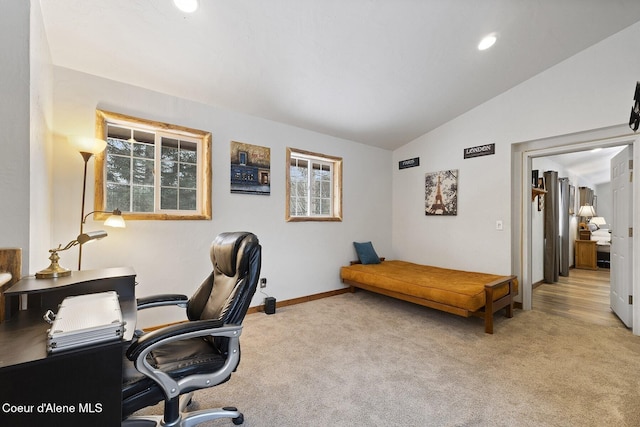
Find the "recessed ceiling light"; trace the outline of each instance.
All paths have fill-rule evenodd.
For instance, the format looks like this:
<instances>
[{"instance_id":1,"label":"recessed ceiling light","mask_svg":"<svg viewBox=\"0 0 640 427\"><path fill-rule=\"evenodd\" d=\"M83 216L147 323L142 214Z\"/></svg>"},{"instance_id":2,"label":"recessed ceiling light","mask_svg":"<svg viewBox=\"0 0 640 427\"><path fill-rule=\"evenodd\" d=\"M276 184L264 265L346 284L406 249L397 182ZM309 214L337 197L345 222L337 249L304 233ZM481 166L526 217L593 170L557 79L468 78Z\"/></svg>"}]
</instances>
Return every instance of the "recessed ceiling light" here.
<instances>
[{"instance_id":1,"label":"recessed ceiling light","mask_svg":"<svg viewBox=\"0 0 640 427\"><path fill-rule=\"evenodd\" d=\"M488 35L482 39L478 46L478 49L482 51L487 49L494 45L497 39L496 35L494 34L490 34Z\"/></svg>"},{"instance_id":2,"label":"recessed ceiling light","mask_svg":"<svg viewBox=\"0 0 640 427\"><path fill-rule=\"evenodd\" d=\"M199 4L198 0L174 0L174 3L177 8L186 13L191 13L195 12L198 8Z\"/></svg>"}]
</instances>

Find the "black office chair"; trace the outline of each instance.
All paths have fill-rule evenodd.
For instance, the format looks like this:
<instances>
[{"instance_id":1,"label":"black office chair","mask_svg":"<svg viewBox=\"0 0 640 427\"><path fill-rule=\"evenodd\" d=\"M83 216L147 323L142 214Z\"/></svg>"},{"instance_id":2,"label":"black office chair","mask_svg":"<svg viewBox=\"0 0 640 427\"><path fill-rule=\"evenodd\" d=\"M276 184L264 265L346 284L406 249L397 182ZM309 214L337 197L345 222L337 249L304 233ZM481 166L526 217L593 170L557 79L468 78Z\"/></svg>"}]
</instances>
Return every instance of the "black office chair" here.
<instances>
[{"instance_id":1,"label":"black office chair","mask_svg":"<svg viewBox=\"0 0 640 427\"><path fill-rule=\"evenodd\" d=\"M189 412L183 412L192 392L199 389L211 387L227 381L240 362L240 349L239 338L242 329L241 325L256 289L261 267L261 247L256 235L246 232L221 233L214 240L210 249L213 271L189 299L184 295L163 295L138 299L138 309L170 305L186 307L188 321L143 334L133 342L126 352L123 388L123 426L193 426L208 420L230 417L235 425L244 423L244 417L235 407L229 407ZM162 401L164 401L164 416L148 417L131 416L135 411Z\"/></svg>"}]
</instances>

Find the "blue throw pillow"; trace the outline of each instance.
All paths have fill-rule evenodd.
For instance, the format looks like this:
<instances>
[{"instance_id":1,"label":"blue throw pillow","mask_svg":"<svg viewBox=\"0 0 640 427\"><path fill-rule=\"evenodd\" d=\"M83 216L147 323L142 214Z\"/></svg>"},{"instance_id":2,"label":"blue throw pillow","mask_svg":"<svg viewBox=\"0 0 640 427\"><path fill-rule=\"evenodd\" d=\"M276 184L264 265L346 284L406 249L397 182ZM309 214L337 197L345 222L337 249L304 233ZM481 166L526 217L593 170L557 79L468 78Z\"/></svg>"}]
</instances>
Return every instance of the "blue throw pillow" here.
<instances>
[{"instance_id":1,"label":"blue throw pillow","mask_svg":"<svg viewBox=\"0 0 640 427\"><path fill-rule=\"evenodd\" d=\"M379 257L375 251L371 242L367 242L361 243L355 242L353 243L359 259L362 264L377 264L381 262Z\"/></svg>"}]
</instances>

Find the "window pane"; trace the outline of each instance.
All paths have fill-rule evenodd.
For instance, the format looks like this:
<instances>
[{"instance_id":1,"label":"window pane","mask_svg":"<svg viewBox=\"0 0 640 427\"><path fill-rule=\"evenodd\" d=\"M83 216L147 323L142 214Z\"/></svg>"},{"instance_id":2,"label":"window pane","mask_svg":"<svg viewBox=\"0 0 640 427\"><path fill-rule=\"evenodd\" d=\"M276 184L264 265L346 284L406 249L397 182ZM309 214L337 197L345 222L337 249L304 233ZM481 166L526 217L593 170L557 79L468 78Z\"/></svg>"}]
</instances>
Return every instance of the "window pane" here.
<instances>
[{"instance_id":1,"label":"window pane","mask_svg":"<svg viewBox=\"0 0 640 427\"><path fill-rule=\"evenodd\" d=\"M296 195L299 197L306 197L308 194L308 189L306 181L302 182L299 182L295 183Z\"/></svg>"},{"instance_id":2,"label":"window pane","mask_svg":"<svg viewBox=\"0 0 640 427\"><path fill-rule=\"evenodd\" d=\"M321 210L320 214L323 215L330 215L331 213L331 201L328 199L322 199L321 202Z\"/></svg>"},{"instance_id":3,"label":"window pane","mask_svg":"<svg viewBox=\"0 0 640 427\"><path fill-rule=\"evenodd\" d=\"M155 147L153 144L141 143L133 143L133 155L137 157L141 157L151 159L153 159L155 154Z\"/></svg>"},{"instance_id":4,"label":"window pane","mask_svg":"<svg viewBox=\"0 0 640 427\"><path fill-rule=\"evenodd\" d=\"M311 214L314 215L319 215L320 213L320 203L318 198L312 198L311 201Z\"/></svg>"},{"instance_id":5,"label":"window pane","mask_svg":"<svg viewBox=\"0 0 640 427\"><path fill-rule=\"evenodd\" d=\"M179 156L181 162L193 163L193 164L197 163L197 147L196 143L191 142L187 141L180 141L180 151Z\"/></svg>"},{"instance_id":6,"label":"window pane","mask_svg":"<svg viewBox=\"0 0 640 427\"><path fill-rule=\"evenodd\" d=\"M161 186L172 187L178 187L178 163L171 161L162 161L161 182Z\"/></svg>"},{"instance_id":7,"label":"window pane","mask_svg":"<svg viewBox=\"0 0 640 427\"><path fill-rule=\"evenodd\" d=\"M164 186L161 190L161 209L168 210L174 210L178 209L178 192L177 188L164 188Z\"/></svg>"},{"instance_id":8,"label":"window pane","mask_svg":"<svg viewBox=\"0 0 640 427\"><path fill-rule=\"evenodd\" d=\"M308 163L306 160L298 159L292 159L290 174L292 179L302 179L306 181L306 177L308 176Z\"/></svg>"},{"instance_id":9,"label":"window pane","mask_svg":"<svg viewBox=\"0 0 640 427\"><path fill-rule=\"evenodd\" d=\"M151 187L154 183L154 177L153 173L154 167L154 160L133 159L133 184L151 185Z\"/></svg>"},{"instance_id":10,"label":"window pane","mask_svg":"<svg viewBox=\"0 0 640 427\"><path fill-rule=\"evenodd\" d=\"M196 188L197 178L197 168L195 164L180 164L180 168L179 185L182 188Z\"/></svg>"},{"instance_id":11,"label":"window pane","mask_svg":"<svg viewBox=\"0 0 640 427\"><path fill-rule=\"evenodd\" d=\"M295 197L290 202L290 215L295 216L302 216L307 215L307 204L305 198L301 198Z\"/></svg>"},{"instance_id":12,"label":"window pane","mask_svg":"<svg viewBox=\"0 0 640 427\"><path fill-rule=\"evenodd\" d=\"M106 209L104 210L111 211L115 209L119 209L123 211L130 211L130 189L129 185L121 185L113 183L106 183Z\"/></svg>"},{"instance_id":13,"label":"window pane","mask_svg":"<svg viewBox=\"0 0 640 427\"><path fill-rule=\"evenodd\" d=\"M168 138L162 137L162 146L161 157L163 161L166 160L177 161L179 160L178 143L177 139Z\"/></svg>"},{"instance_id":14,"label":"window pane","mask_svg":"<svg viewBox=\"0 0 640 427\"><path fill-rule=\"evenodd\" d=\"M331 196L331 182L327 182L325 181L321 183L321 191L320 196L324 198L330 198Z\"/></svg>"},{"instance_id":15,"label":"window pane","mask_svg":"<svg viewBox=\"0 0 640 427\"><path fill-rule=\"evenodd\" d=\"M132 186L133 197L132 198L132 211L137 212L154 212L154 194L153 187L137 186Z\"/></svg>"},{"instance_id":16,"label":"window pane","mask_svg":"<svg viewBox=\"0 0 640 427\"><path fill-rule=\"evenodd\" d=\"M130 182L131 166L131 160L129 157L117 156L109 154L107 156L107 182L111 182L123 184L126 184Z\"/></svg>"},{"instance_id":17,"label":"window pane","mask_svg":"<svg viewBox=\"0 0 640 427\"><path fill-rule=\"evenodd\" d=\"M133 130L133 138L135 141L140 143L155 144L155 133L146 131L137 130Z\"/></svg>"},{"instance_id":18,"label":"window pane","mask_svg":"<svg viewBox=\"0 0 640 427\"><path fill-rule=\"evenodd\" d=\"M196 200L196 191L191 189L179 189L179 210L196 210L197 205Z\"/></svg>"},{"instance_id":19,"label":"window pane","mask_svg":"<svg viewBox=\"0 0 640 427\"><path fill-rule=\"evenodd\" d=\"M128 156L131 154L131 144L129 141L122 139L118 139L109 137L107 140L107 153L112 154L118 154Z\"/></svg>"},{"instance_id":20,"label":"window pane","mask_svg":"<svg viewBox=\"0 0 640 427\"><path fill-rule=\"evenodd\" d=\"M131 129L127 127L123 127L114 125L109 125L107 132L107 137L112 138L119 139L127 141L131 138Z\"/></svg>"}]
</instances>

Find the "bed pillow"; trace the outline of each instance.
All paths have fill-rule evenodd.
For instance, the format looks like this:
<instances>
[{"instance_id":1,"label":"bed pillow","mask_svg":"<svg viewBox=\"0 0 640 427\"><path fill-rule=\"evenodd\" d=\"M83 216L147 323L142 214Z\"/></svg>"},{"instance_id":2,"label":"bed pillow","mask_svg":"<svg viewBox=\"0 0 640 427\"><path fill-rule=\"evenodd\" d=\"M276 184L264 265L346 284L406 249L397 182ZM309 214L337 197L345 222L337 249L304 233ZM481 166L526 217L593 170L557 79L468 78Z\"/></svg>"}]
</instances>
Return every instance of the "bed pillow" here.
<instances>
[{"instance_id":1,"label":"bed pillow","mask_svg":"<svg viewBox=\"0 0 640 427\"><path fill-rule=\"evenodd\" d=\"M362 242L364 243L353 242L354 246L359 259L362 264L378 264L381 262L379 257L375 251L371 242Z\"/></svg>"}]
</instances>

